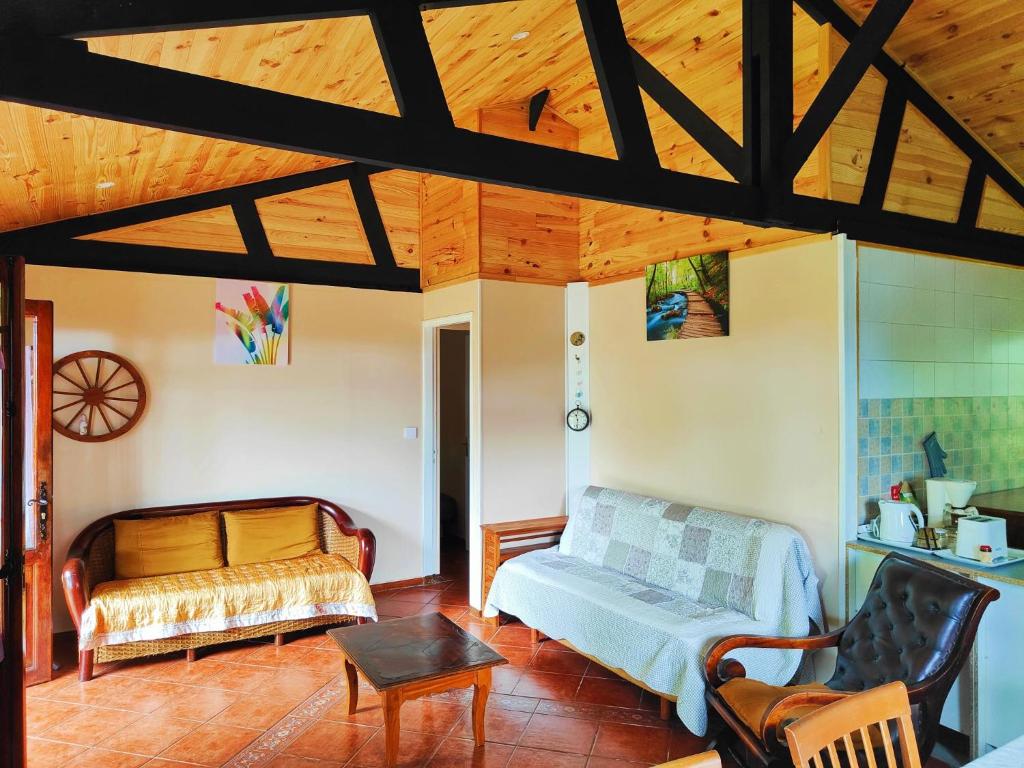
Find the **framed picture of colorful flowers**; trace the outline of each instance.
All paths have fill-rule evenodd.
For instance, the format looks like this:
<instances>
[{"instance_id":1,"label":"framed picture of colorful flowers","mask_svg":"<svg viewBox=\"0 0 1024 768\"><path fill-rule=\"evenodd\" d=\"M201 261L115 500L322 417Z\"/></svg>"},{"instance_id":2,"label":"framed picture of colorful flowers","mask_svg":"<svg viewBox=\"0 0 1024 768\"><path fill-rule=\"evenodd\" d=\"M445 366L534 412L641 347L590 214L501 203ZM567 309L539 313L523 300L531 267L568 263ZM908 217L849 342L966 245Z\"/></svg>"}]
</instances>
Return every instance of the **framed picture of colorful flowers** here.
<instances>
[{"instance_id":1,"label":"framed picture of colorful flowers","mask_svg":"<svg viewBox=\"0 0 1024 768\"><path fill-rule=\"evenodd\" d=\"M215 325L214 348L214 363L226 365L259 365L280 366L289 364L290 286L282 284L239 280L217 279L216 284L214 309Z\"/></svg>"},{"instance_id":2,"label":"framed picture of colorful flowers","mask_svg":"<svg viewBox=\"0 0 1024 768\"><path fill-rule=\"evenodd\" d=\"M645 275L646 333L648 341L724 336L729 336L729 259L727 251L692 256L647 266Z\"/></svg>"}]
</instances>

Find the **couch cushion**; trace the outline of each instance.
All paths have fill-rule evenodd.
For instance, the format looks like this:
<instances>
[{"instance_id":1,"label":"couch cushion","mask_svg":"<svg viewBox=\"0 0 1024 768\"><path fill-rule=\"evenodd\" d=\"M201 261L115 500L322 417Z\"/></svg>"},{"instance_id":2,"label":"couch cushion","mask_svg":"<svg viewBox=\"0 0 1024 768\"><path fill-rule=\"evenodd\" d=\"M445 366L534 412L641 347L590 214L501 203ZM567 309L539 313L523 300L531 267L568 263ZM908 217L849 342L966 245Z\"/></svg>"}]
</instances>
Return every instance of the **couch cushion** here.
<instances>
[{"instance_id":1,"label":"couch cushion","mask_svg":"<svg viewBox=\"0 0 1024 768\"><path fill-rule=\"evenodd\" d=\"M112 581L97 585L83 614L79 634L80 650L87 650L98 646L157 639L327 615L376 617L373 597L365 577L341 555L317 553L305 557L146 578Z\"/></svg>"},{"instance_id":2,"label":"couch cushion","mask_svg":"<svg viewBox=\"0 0 1024 768\"><path fill-rule=\"evenodd\" d=\"M219 512L211 512L138 519L114 519L114 574L117 579L140 578L216 568L224 565L221 541Z\"/></svg>"},{"instance_id":3,"label":"couch cushion","mask_svg":"<svg viewBox=\"0 0 1024 768\"><path fill-rule=\"evenodd\" d=\"M833 692L823 684L817 683L789 686L774 686L751 678L739 678L728 681L716 691L744 724L755 734L760 736L763 718L770 706L780 699L792 694L804 691L813 691ZM780 724L778 736L785 743L785 737L781 730L786 724L818 708L817 704L794 709L793 717Z\"/></svg>"},{"instance_id":4,"label":"couch cushion","mask_svg":"<svg viewBox=\"0 0 1024 768\"><path fill-rule=\"evenodd\" d=\"M287 559L304 556L320 549L317 525L318 505L314 503L306 506L247 510L223 513L226 537L227 562L231 566Z\"/></svg>"}]
</instances>

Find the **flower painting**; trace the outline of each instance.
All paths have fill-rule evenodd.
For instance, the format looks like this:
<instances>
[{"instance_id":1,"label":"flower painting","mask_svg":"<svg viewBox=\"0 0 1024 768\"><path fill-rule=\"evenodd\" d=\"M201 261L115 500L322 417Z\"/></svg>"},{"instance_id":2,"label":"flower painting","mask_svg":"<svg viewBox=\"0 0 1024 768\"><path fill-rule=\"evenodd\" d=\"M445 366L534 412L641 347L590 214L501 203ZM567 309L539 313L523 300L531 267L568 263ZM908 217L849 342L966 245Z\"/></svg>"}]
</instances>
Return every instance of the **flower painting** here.
<instances>
[{"instance_id":1,"label":"flower painting","mask_svg":"<svg viewBox=\"0 0 1024 768\"><path fill-rule=\"evenodd\" d=\"M729 335L729 260L727 252L716 252L651 265L646 268L646 329L648 341L723 336Z\"/></svg>"},{"instance_id":2,"label":"flower painting","mask_svg":"<svg viewBox=\"0 0 1024 768\"><path fill-rule=\"evenodd\" d=\"M230 365L289 365L289 336L290 292L289 285L222 279L216 281L214 363Z\"/></svg>"}]
</instances>

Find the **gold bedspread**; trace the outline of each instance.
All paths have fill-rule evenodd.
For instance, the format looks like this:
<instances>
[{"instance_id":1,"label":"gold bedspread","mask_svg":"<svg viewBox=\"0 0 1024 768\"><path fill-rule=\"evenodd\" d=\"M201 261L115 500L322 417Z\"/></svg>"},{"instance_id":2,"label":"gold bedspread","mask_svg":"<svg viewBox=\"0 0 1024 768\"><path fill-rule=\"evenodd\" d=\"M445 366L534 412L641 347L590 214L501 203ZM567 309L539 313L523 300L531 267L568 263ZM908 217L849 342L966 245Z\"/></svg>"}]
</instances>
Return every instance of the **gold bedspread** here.
<instances>
[{"instance_id":1,"label":"gold bedspread","mask_svg":"<svg viewBox=\"0 0 1024 768\"><path fill-rule=\"evenodd\" d=\"M374 601L366 578L341 555L315 553L298 558L154 577L104 582L95 587L83 616L79 633L79 650L135 641L160 639L198 632L209 632L281 621L331 615L377 618Z\"/></svg>"}]
</instances>

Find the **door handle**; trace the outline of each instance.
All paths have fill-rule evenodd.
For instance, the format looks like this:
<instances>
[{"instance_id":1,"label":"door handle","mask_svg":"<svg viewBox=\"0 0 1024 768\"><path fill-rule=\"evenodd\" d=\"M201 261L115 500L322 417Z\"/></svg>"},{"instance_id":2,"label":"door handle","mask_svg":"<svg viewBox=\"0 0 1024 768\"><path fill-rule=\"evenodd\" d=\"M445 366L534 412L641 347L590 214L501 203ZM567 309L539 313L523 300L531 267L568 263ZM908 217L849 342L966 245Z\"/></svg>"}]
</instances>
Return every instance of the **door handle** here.
<instances>
[{"instance_id":1,"label":"door handle","mask_svg":"<svg viewBox=\"0 0 1024 768\"><path fill-rule=\"evenodd\" d=\"M39 523L38 528L41 541L46 541L48 537L48 508L49 502L47 485L46 481L41 481L37 499L31 499L26 503L30 507L34 505L39 506Z\"/></svg>"}]
</instances>

